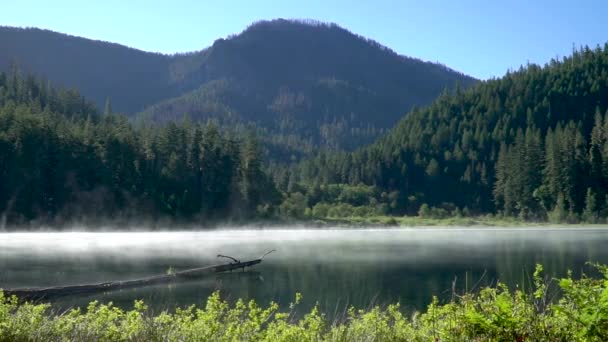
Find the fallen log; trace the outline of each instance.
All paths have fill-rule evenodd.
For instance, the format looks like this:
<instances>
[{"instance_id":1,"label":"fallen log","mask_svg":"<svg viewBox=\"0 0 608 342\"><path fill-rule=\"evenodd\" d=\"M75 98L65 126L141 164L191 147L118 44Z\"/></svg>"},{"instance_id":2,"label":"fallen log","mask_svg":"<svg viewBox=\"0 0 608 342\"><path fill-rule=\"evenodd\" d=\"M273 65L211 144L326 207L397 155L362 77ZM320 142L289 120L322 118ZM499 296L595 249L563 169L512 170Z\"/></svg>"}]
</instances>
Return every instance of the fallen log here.
<instances>
[{"instance_id":1,"label":"fallen log","mask_svg":"<svg viewBox=\"0 0 608 342\"><path fill-rule=\"evenodd\" d=\"M208 275L242 269L256 265L262 262L264 257L275 250L271 250L257 259L242 262L236 259L228 257L236 261L230 263L203 267L179 271L172 273L131 280L106 282L102 283L79 285L63 286L39 288L25 288L9 289L3 290L5 296L10 296L15 295L21 300L35 300L50 299L58 297L70 295L89 294L100 292L105 292L123 289L148 286L174 282L176 281L196 279ZM218 255L218 257L227 257L222 255Z\"/></svg>"}]
</instances>

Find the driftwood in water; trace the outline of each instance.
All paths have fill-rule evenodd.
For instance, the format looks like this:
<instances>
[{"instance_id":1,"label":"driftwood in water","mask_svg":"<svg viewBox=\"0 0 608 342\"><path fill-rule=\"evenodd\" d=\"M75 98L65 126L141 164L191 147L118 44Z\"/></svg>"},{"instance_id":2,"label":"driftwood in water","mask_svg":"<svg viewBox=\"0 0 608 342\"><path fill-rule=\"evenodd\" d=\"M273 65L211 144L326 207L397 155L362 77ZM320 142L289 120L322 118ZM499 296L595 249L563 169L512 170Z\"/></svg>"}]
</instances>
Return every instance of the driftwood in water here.
<instances>
[{"instance_id":1,"label":"driftwood in water","mask_svg":"<svg viewBox=\"0 0 608 342\"><path fill-rule=\"evenodd\" d=\"M14 295L23 300L34 300L47 299L70 295L87 294L139 287L149 286L183 280L195 279L212 274L241 269L259 264L266 255L274 251L273 249L257 259L241 262L231 257L235 262L186 270L168 274L154 276L132 280L99 283L93 284L39 288L30 288L8 289L3 291L5 295L9 296ZM219 254L218 257L226 257Z\"/></svg>"}]
</instances>

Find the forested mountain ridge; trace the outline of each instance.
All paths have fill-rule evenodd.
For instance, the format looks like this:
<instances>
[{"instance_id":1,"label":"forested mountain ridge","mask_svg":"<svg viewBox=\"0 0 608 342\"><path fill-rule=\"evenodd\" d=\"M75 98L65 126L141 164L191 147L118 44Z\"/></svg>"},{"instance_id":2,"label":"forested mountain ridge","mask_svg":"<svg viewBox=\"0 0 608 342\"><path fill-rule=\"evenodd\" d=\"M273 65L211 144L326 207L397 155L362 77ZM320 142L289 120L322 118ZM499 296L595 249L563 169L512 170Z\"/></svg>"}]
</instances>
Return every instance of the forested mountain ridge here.
<instances>
[{"instance_id":1,"label":"forested mountain ridge","mask_svg":"<svg viewBox=\"0 0 608 342\"><path fill-rule=\"evenodd\" d=\"M458 82L463 88L474 84L476 80L441 65L401 56L375 42L356 35L336 25L308 21L274 20L255 23L238 35L216 40L212 46L198 52L170 56L139 51L115 44L84 39L36 29L0 28L0 69L7 70L14 61L24 70L41 76L60 86L75 87L100 106L110 97L114 109L132 116L141 111L143 117L157 123L180 120L186 115L195 122L212 119L229 128L240 126L257 128L271 144L292 147L305 154L315 147L350 149L371 142L391 126L413 106L428 104L446 88L452 87Z\"/></svg>"},{"instance_id":2,"label":"forested mountain ridge","mask_svg":"<svg viewBox=\"0 0 608 342\"><path fill-rule=\"evenodd\" d=\"M472 85L475 80L440 65L401 56L375 42L360 37L336 25L311 22L276 20L253 24L239 35L216 41L206 52L206 59L196 74L204 86L178 98L163 102L146 110L145 115L159 121L178 118L187 113L195 120L213 118L223 121L237 120L241 122L251 122L286 140L295 138L326 147L350 149L371 142L392 125L413 106L428 104L446 88L459 83L464 87Z\"/></svg>"},{"instance_id":3,"label":"forested mountain ridge","mask_svg":"<svg viewBox=\"0 0 608 342\"><path fill-rule=\"evenodd\" d=\"M372 145L350 152L322 152L292 167L272 164L264 168L259 145L254 135L243 138L223 133L213 124L202 125L188 120L157 125L130 123L126 117L112 113L110 107L102 114L76 91L59 90L38 79L15 72L0 75L0 218L9 224L117 217L157 219L167 217L191 222L211 219L272 217L315 218L381 215L409 215L436 216L493 213L537 220L549 219L558 222L599 222L608 218L608 44L602 48L584 48L561 60L554 60L544 67L529 65L498 79L487 81L467 90L459 88L444 93L429 106L413 110L389 133Z\"/></svg>"},{"instance_id":4,"label":"forested mountain ridge","mask_svg":"<svg viewBox=\"0 0 608 342\"><path fill-rule=\"evenodd\" d=\"M111 99L114 107L117 111L131 113L144 109L146 105L153 103L174 94L168 90L170 56L145 52L112 43L87 39L35 28L0 27L0 71L9 72L12 67L16 66L22 70L47 80L55 86L78 89L87 98L94 101L99 107L103 106L107 98Z\"/></svg>"},{"instance_id":5,"label":"forested mountain ridge","mask_svg":"<svg viewBox=\"0 0 608 342\"><path fill-rule=\"evenodd\" d=\"M582 219L592 222L608 214L608 44L595 49L583 48L562 60L553 60L545 66L529 65L500 78L484 82L468 90L457 89L451 94L446 93L427 107L415 110L405 116L391 132L372 145L352 153L324 153L302 163L286 174L283 169L274 172L280 186L298 183L306 185L308 195L322 184L365 184L374 186L391 195L391 211L395 214L415 214L421 210L428 213L435 206L439 212L462 211L481 213L499 213L531 219L554 219L558 221L575 221ZM315 201L309 201L309 206L315 206ZM290 179L290 183L279 180Z\"/></svg>"},{"instance_id":6,"label":"forested mountain ridge","mask_svg":"<svg viewBox=\"0 0 608 342\"><path fill-rule=\"evenodd\" d=\"M0 73L0 230L6 226L53 224L62 225L72 221L98 225L107 220L157 220L167 218L189 221L200 220L259 217L280 201L280 195L261 169L259 146L254 136L238 138L223 134L212 124L204 125L183 121L178 124L172 122L161 126L134 126L126 117L111 112L99 113L94 104L84 99L78 92L49 87L48 83L30 76L23 76L17 71L10 74Z\"/></svg>"}]
</instances>

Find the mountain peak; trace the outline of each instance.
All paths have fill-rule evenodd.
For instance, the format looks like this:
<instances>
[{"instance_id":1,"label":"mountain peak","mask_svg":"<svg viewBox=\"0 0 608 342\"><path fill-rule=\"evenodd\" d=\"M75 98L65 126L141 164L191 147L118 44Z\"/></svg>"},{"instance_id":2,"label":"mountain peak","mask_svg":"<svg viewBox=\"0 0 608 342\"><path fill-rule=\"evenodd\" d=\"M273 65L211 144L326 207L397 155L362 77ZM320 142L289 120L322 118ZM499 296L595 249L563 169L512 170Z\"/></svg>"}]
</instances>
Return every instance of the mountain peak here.
<instances>
[{"instance_id":1,"label":"mountain peak","mask_svg":"<svg viewBox=\"0 0 608 342\"><path fill-rule=\"evenodd\" d=\"M239 34L216 40L212 46L199 52L169 56L145 52L118 45L39 30L0 30L0 46L4 47L0 59L0 70L10 68L10 61L17 61L22 68L62 86L76 88L101 106L110 97L114 109L132 115L144 111L156 122L164 122L181 118L188 113L193 120L217 119L231 126L235 123L260 127L269 132L292 136L316 146L350 149L372 141L390 127L412 107L428 104L445 89L459 83L465 87L475 83L474 79L440 65L402 56L374 41L355 34L336 24L309 20L276 19L254 23Z\"/></svg>"}]
</instances>

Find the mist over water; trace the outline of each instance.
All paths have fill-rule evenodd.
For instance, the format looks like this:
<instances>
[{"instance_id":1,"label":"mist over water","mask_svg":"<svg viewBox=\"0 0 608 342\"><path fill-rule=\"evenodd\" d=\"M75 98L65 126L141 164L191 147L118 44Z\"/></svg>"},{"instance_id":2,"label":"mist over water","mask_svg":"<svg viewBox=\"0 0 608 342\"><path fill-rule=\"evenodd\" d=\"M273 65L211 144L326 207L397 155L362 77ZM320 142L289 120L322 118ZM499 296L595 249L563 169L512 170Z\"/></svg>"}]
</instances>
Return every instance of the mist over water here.
<instances>
[{"instance_id":1,"label":"mist over water","mask_svg":"<svg viewBox=\"0 0 608 342\"><path fill-rule=\"evenodd\" d=\"M210 293L219 289L225 298L253 298L264 304L274 299L285 308L297 291L304 295L303 309L310 308L317 301L323 310L331 312L347 305L366 307L372 303L382 304L399 301L406 307L421 309L436 295L448 299L454 280L458 289L494 283L499 280L511 285L526 285L536 263L542 263L549 276L564 276L569 269L578 274L583 270L589 271L585 261L608 263L608 230L581 228L538 229L508 228L449 228L380 229L325 229L219 230L200 232L0 233L0 288L35 287L79 284L131 279L165 273L170 268L180 270L226 262L216 258L216 254L227 254L242 260L256 259L268 250L275 249L262 263L247 271L215 275L195 281L60 299L52 302L58 309L86 305L90 300L111 301L120 306L130 307L134 299L144 299L155 311L193 304L203 304Z\"/></svg>"}]
</instances>

